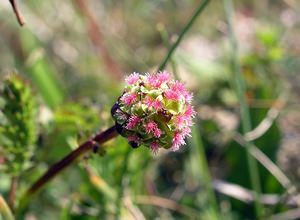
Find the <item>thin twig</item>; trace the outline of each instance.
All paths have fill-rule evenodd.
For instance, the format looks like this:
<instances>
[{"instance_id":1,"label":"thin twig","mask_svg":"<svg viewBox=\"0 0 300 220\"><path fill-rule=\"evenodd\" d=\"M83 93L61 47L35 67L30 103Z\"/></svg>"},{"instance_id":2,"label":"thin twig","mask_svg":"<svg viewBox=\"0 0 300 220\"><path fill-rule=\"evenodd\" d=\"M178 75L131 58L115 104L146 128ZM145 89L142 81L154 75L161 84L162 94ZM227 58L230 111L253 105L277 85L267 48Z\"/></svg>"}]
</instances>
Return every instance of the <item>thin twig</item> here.
<instances>
[{"instance_id":1,"label":"thin twig","mask_svg":"<svg viewBox=\"0 0 300 220\"><path fill-rule=\"evenodd\" d=\"M283 93L281 93L283 94L279 97L268 111L266 116L259 124L256 128L251 131L248 132L244 135L246 140L249 142L249 141L253 141L256 139L257 139L266 133L273 124L275 120L279 115L281 110L282 110L285 105L287 101L287 94Z\"/></svg>"},{"instance_id":2,"label":"thin twig","mask_svg":"<svg viewBox=\"0 0 300 220\"><path fill-rule=\"evenodd\" d=\"M299 208L300 206L300 197L297 191L297 189L292 183L286 175L281 171L279 167L275 164L258 148L252 143L251 144L251 148L249 149L249 153L267 169L278 181L287 191L288 194L295 197L294 198ZM243 136L237 133L234 137L234 138L241 146L246 147L247 142L243 137Z\"/></svg>"},{"instance_id":3,"label":"thin twig","mask_svg":"<svg viewBox=\"0 0 300 220\"><path fill-rule=\"evenodd\" d=\"M253 191L236 184L229 183L221 180L214 180L213 183L213 189L220 193L238 200L248 204L253 203L255 199ZM261 203L265 205L276 205L281 202L282 202L282 196L277 194L261 194L258 199L259 199L260 203ZM290 196L287 200L285 204L289 205L290 206L297 206L294 196Z\"/></svg>"},{"instance_id":4,"label":"thin twig","mask_svg":"<svg viewBox=\"0 0 300 220\"><path fill-rule=\"evenodd\" d=\"M16 16L18 23L22 26L26 23L24 18L19 11L18 8L16 1L17 0L9 0L9 1L12 6L14 12Z\"/></svg>"},{"instance_id":5,"label":"thin twig","mask_svg":"<svg viewBox=\"0 0 300 220\"><path fill-rule=\"evenodd\" d=\"M160 207L169 209L193 218L194 218L200 215L199 214L198 211L195 210L186 206L181 205L177 203L178 202L166 198L155 196L147 196L139 195L135 197L135 201L137 204L152 205Z\"/></svg>"},{"instance_id":6,"label":"thin twig","mask_svg":"<svg viewBox=\"0 0 300 220\"><path fill-rule=\"evenodd\" d=\"M159 66L158 71L163 70L165 67L167 63L172 56L175 50L178 46L189 29L190 29L197 18L205 8L208 4L211 1L209 0L203 0L198 7L193 15L189 20L188 22L182 30L174 44L171 46L166 56Z\"/></svg>"},{"instance_id":7,"label":"thin twig","mask_svg":"<svg viewBox=\"0 0 300 220\"><path fill-rule=\"evenodd\" d=\"M270 216L267 218L265 219L272 220L295 220L300 219L300 209L298 208L296 209L288 210L288 211L281 213Z\"/></svg>"}]
</instances>

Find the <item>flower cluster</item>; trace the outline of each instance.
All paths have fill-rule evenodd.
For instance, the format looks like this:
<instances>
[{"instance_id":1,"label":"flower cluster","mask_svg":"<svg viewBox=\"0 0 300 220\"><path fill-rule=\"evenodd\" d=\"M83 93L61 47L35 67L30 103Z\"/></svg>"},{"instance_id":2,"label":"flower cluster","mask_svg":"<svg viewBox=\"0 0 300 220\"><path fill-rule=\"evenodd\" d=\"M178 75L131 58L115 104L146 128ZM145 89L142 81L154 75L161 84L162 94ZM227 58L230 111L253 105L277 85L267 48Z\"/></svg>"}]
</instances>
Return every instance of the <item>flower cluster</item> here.
<instances>
[{"instance_id":1,"label":"flower cluster","mask_svg":"<svg viewBox=\"0 0 300 220\"><path fill-rule=\"evenodd\" d=\"M153 153L157 153L159 148L171 149L174 151L178 150L180 146L185 144L185 138L190 135L191 131L192 119L195 113L191 105L192 95L186 89L183 83L173 80L168 72L164 71L153 74L148 74L142 75L137 73L133 73L126 78L127 85L123 94L111 109L112 115L116 122L116 128L121 135L127 138L132 147L137 147L141 145L149 147Z\"/></svg>"}]
</instances>

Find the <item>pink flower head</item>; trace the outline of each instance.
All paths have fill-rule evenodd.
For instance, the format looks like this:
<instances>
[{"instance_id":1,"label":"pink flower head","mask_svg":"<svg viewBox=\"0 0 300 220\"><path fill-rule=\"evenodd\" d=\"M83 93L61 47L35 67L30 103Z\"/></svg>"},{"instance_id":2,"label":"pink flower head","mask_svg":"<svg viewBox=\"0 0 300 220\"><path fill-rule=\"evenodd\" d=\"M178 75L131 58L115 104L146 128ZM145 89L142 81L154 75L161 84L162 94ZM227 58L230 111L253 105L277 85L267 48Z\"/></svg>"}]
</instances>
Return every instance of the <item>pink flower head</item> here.
<instances>
[{"instance_id":1,"label":"pink flower head","mask_svg":"<svg viewBox=\"0 0 300 220\"><path fill-rule=\"evenodd\" d=\"M147 133L151 133L152 132L157 128L157 124L155 122L151 121L150 121L145 125L145 129Z\"/></svg>"},{"instance_id":2,"label":"pink flower head","mask_svg":"<svg viewBox=\"0 0 300 220\"><path fill-rule=\"evenodd\" d=\"M121 98L120 100L126 105L128 105L126 106L133 104L136 100L137 102L137 94L134 93L130 94L126 93L128 94L124 94Z\"/></svg>"},{"instance_id":3,"label":"pink flower head","mask_svg":"<svg viewBox=\"0 0 300 220\"><path fill-rule=\"evenodd\" d=\"M180 92L176 91L177 90L168 89L168 90L164 92L164 97L170 100L174 100L175 101L180 99L180 94L181 96Z\"/></svg>"},{"instance_id":4,"label":"pink flower head","mask_svg":"<svg viewBox=\"0 0 300 220\"><path fill-rule=\"evenodd\" d=\"M168 81L169 81L170 77L169 73L165 71L161 72L160 72L156 74L148 74L146 80L147 84L148 84L152 87L156 89L157 89L164 83Z\"/></svg>"},{"instance_id":5,"label":"pink flower head","mask_svg":"<svg viewBox=\"0 0 300 220\"><path fill-rule=\"evenodd\" d=\"M181 133L183 137L188 137L186 136L191 137L191 131L190 127L185 127L183 128Z\"/></svg>"},{"instance_id":6,"label":"pink flower head","mask_svg":"<svg viewBox=\"0 0 300 220\"><path fill-rule=\"evenodd\" d=\"M159 144L156 142L151 142L150 144L150 148L152 152L152 153L156 155L158 152L159 148Z\"/></svg>"},{"instance_id":7,"label":"pink flower head","mask_svg":"<svg viewBox=\"0 0 300 220\"><path fill-rule=\"evenodd\" d=\"M160 109L162 105L160 101L152 98L151 97L147 97L144 101L144 102L147 106L151 108L152 107L156 110Z\"/></svg>"},{"instance_id":8,"label":"pink flower head","mask_svg":"<svg viewBox=\"0 0 300 220\"><path fill-rule=\"evenodd\" d=\"M191 105L187 105L186 108L186 110L184 114L186 117L191 117L192 119L195 115L195 112L192 106Z\"/></svg>"},{"instance_id":9,"label":"pink flower head","mask_svg":"<svg viewBox=\"0 0 300 220\"><path fill-rule=\"evenodd\" d=\"M178 150L181 146L185 144L185 138L191 135L192 118L196 115L191 105L192 95L185 87L184 83L171 79L170 75L166 70L158 73L141 75L137 73L130 74L126 79L127 84L124 93L119 99L112 109L112 115L116 122L117 130L122 136L127 137L130 144L133 148L143 145L149 148L155 155L159 148Z\"/></svg>"},{"instance_id":10,"label":"pink flower head","mask_svg":"<svg viewBox=\"0 0 300 220\"><path fill-rule=\"evenodd\" d=\"M126 129L134 129L138 124L141 120L138 116L134 115L130 116L130 117L126 126Z\"/></svg>"},{"instance_id":11,"label":"pink flower head","mask_svg":"<svg viewBox=\"0 0 300 220\"><path fill-rule=\"evenodd\" d=\"M162 71L164 72L159 72L157 75L157 79L161 84L169 81L170 79L170 74L166 71Z\"/></svg>"},{"instance_id":12,"label":"pink flower head","mask_svg":"<svg viewBox=\"0 0 300 220\"><path fill-rule=\"evenodd\" d=\"M177 151L180 147L180 146L185 144L184 138L182 134L178 132L175 132L173 139L172 149L173 151Z\"/></svg>"},{"instance_id":13,"label":"pink flower head","mask_svg":"<svg viewBox=\"0 0 300 220\"><path fill-rule=\"evenodd\" d=\"M180 128L181 128L185 126L186 124L186 116L184 115L177 115L179 116L175 116L175 122L179 129Z\"/></svg>"},{"instance_id":14,"label":"pink flower head","mask_svg":"<svg viewBox=\"0 0 300 220\"><path fill-rule=\"evenodd\" d=\"M191 102L193 98L193 94L192 94L187 91L185 91L184 90L183 95L187 103L191 103Z\"/></svg>"},{"instance_id":15,"label":"pink flower head","mask_svg":"<svg viewBox=\"0 0 300 220\"><path fill-rule=\"evenodd\" d=\"M161 130L160 129L156 127L153 132L154 136L154 137L159 138L161 135Z\"/></svg>"},{"instance_id":16,"label":"pink flower head","mask_svg":"<svg viewBox=\"0 0 300 220\"><path fill-rule=\"evenodd\" d=\"M188 104L189 103L190 103L193 97L186 89L183 83L176 81L175 81L170 85L170 89L165 92L165 96L167 99L174 100L179 100L182 96Z\"/></svg>"},{"instance_id":17,"label":"pink flower head","mask_svg":"<svg viewBox=\"0 0 300 220\"><path fill-rule=\"evenodd\" d=\"M176 81L170 86L171 88L171 89L180 93L184 93L182 92L186 91L184 84L178 81Z\"/></svg>"},{"instance_id":18,"label":"pink flower head","mask_svg":"<svg viewBox=\"0 0 300 220\"><path fill-rule=\"evenodd\" d=\"M135 72L131 74L127 77L126 77L125 81L130 85L132 85L136 83L137 81L138 83L139 78L139 74Z\"/></svg>"},{"instance_id":19,"label":"pink flower head","mask_svg":"<svg viewBox=\"0 0 300 220\"><path fill-rule=\"evenodd\" d=\"M145 126L146 133L151 134L149 133L153 133L154 137L159 138L161 135L161 131L158 127L156 123L152 121L149 121Z\"/></svg>"}]
</instances>

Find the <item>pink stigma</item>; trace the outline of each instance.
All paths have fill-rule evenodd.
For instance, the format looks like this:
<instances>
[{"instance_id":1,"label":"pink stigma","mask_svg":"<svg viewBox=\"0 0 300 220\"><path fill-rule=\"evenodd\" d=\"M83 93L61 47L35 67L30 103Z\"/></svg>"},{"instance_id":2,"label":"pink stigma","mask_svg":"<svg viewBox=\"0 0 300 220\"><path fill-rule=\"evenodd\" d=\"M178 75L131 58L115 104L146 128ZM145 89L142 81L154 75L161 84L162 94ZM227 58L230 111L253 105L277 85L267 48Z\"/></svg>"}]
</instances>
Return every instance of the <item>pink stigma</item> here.
<instances>
[{"instance_id":1,"label":"pink stigma","mask_svg":"<svg viewBox=\"0 0 300 220\"><path fill-rule=\"evenodd\" d=\"M182 134L178 132L175 132L175 134L173 138L172 150L175 151L177 151L178 150L180 146L185 144L184 138Z\"/></svg>"},{"instance_id":2,"label":"pink stigma","mask_svg":"<svg viewBox=\"0 0 300 220\"><path fill-rule=\"evenodd\" d=\"M159 138L161 135L161 130L159 128L155 128L153 132L154 136L157 138Z\"/></svg>"},{"instance_id":3,"label":"pink stigma","mask_svg":"<svg viewBox=\"0 0 300 220\"><path fill-rule=\"evenodd\" d=\"M152 97L147 97L144 102L148 107L152 107L156 110L160 109L161 107L161 102L158 100L150 98Z\"/></svg>"},{"instance_id":4,"label":"pink stigma","mask_svg":"<svg viewBox=\"0 0 300 220\"><path fill-rule=\"evenodd\" d=\"M141 120L138 116L132 115L129 119L127 124L125 128L128 129L134 129Z\"/></svg>"},{"instance_id":5,"label":"pink stigma","mask_svg":"<svg viewBox=\"0 0 300 220\"><path fill-rule=\"evenodd\" d=\"M158 128L156 123L152 121L149 121L145 126L146 133L149 133L147 134L153 133L154 137L159 138L161 135L161 130Z\"/></svg>"},{"instance_id":6,"label":"pink stigma","mask_svg":"<svg viewBox=\"0 0 300 220\"><path fill-rule=\"evenodd\" d=\"M196 113L191 105L187 105L186 110L184 114L186 117L190 117L191 118L195 117L195 113Z\"/></svg>"},{"instance_id":7,"label":"pink stigma","mask_svg":"<svg viewBox=\"0 0 300 220\"><path fill-rule=\"evenodd\" d=\"M151 142L150 144L150 148L152 152L152 153L156 155L158 152L159 148L159 144L156 142Z\"/></svg>"},{"instance_id":8,"label":"pink stigma","mask_svg":"<svg viewBox=\"0 0 300 220\"><path fill-rule=\"evenodd\" d=\"M170 89L168 90L165 92L164 91L164 95L167 99L172 100L178 100L180 99L180 95L181 95L178 91Z\"/></svg>"},{"instance_id":9,"label":"pink stigma","mask_svg":"<svg viewBox=\"0 0 300 220\"><path fill-rule=\"evenodd\" d=\"M156 123L152 121L151 121L147 123L145 127L147 133L150 133L156 129L157 127Z\"/></svg>"},{"instance_id":10,"label":"pink stigma","mask_svg":"<svg viewBox=\"0 0 300 220\"><path fill-rule=\"evenodd\" d=\"M120 100L126 105L130 105L134 103L137 99L137 95L135 94L130 94L126 93L128 94L124 94L121 98Z\"/></svg>"},{"instance_id":11,"label":"pink stigma","mask_svg":"<svg viewBox=\"0 0 300 220\"><path fill-rule=\"evenodd\" d=\"M131 74L127 77L126 77L125 81L130 85L132 85L136 83L139 79L139 74L135 72Z\"/></svg>"},{"instance_id":12,"label":"pink stigma","mask_svg":"<svg viewBox=\"0 0 300 220\"><path fill-rule=\"evenodd\" d=\"M156 74L148 74L146 80L148 84L152 87L156 89L160 88L161 84L162 84L169 81L170 80L170 76L168 72L164 71L162 72L160 72Z\"/></svg>"},{"instance_id":13,"label":"pink stigma","mask_svg":"<svg viewBox=\"0 0 300 220\"><path fill-rule=\"evenodd\" d=\"M159 72L157 75L157 79L161 84L166 82L170 80L170 74L166 71L162 71L164 72Z\"/></svg>"}]
</instances>

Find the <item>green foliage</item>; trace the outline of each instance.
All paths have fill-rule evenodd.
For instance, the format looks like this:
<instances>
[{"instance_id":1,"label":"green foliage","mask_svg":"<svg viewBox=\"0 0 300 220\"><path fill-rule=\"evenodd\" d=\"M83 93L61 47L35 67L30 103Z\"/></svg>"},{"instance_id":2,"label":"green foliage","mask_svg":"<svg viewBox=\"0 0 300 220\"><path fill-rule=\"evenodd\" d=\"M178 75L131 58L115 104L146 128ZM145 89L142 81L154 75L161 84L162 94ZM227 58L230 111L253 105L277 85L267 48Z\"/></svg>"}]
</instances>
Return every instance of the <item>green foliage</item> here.
<instances>
[{"instance_id":1,"label":"green foliage","mask_svg":"<svg viewBox=\"0 0 300 220\"><path fill-rule=\"evenodd\" d=\"M30 158L34 152L37 138L37 110L35 100L29 84L27 83L16 74L11 74L1 85L0 97L2 102L0 108L1 112L0 143L0 155L4 156L5 163L0 168L6 172L14 176L18 176L23 170L29 167L30 163Z\"/></svg>"},{"instance_id":2,"label":"green foliage","mask_svg":"<svg viewBox=\"0 0 300 220\"><path fill-rule=\"evenodd\" d=\"M48 106L53 108L59 105L63 101L64 95L59 82L56 75L56 70L52 63L48 60L43 48L41 47L39 43L35 37L31 32L24 30L21 34L21 39L24 53L28 55L28 59L26 65L27 63L25 70L39 91L41 96L42 96L44 101Z\"/></svg>"},{"instance_id":3,"label":"green foliage","mask_svg":"<svg viewBox=\"0 0 300 220\"><path fill-rule=\"evenodd\" d=\"M174 43L179 42L167 58L172 60L172 68L177 70L177 79L182 80L194 95L194 105L197 113L193 135L180 153L162 151L154 157L145 146L133 150L122 136L102 146L106 152L105 156L91 152L59 175L30 201L30 205L19 219L33 218L40 219L135 219L221 219L256 219L253 202L247 203L217 190L211 182L221 180L229 184L251 190L251 179L249 175L245 148L237 142L235 134L241 134L240 98L236 96L232 71L229 67L233 54L229 53L228 28L222 2L213 0L185 34L184 26L195 11L198 1L161 1L88 1L89 15L84 13L83 7L78 7L78 1L38 1L30 0L20 4L20 9L28 23L21 29L17 24L9 7L0 7L0 52L1 74L14 67L24 74L36 90L33 96L29 85L14 75L14 85L23 84L18 90L19 97L27 97L17 106L10 95L3 99L4 84L9 80L1 81L0 117L0 193L6 198L8 194L11 175L20 175L17 196L24 191L48 168L95 133L112 125L109 111L123 90L123 81L113 80L108 67L119 66L124 75L136 71L141 73L156 70ZM278 158L284 156L284 160L293 165L293 169L286 168L285 172L299 179L297 172L299 165L299 142L295 141L299 135L299 98L300 82L299 71L300 67L299 22L296 5L285 1L244 1L235 1L234 27L239 51L236 61L241 64L241 74L245 80L246 100L253 130L265 120L273 124L252 142L277 165ZM280 185L278 181L262 164L258 164L258 171L260 175L262 194L270 193L283 199L277 205L263 205L265 219L292 208L285 204L286 189ZM95 18L100 34L91 27L91 17ZM277 99L291 90L287 103ZM35 98L39 100L40 117L36 115ZM4 109L22 113L22 118L16 114L4 114ZM39 137L37 142L36 120L40 120ZM293 156L293 160L281 153L284 148ZM35 162L31 169L26 169L32 156ZM269 118L276 110L280 111L279 118ZM157 30L162 24L165 28L163 35ZM26 139L20 134L19 129L26 130ZM33 110L29 121L29 101ZM106 62L107 54L112 58L112 62ZM166 65L167 70L171 71L171 66ZM275 108L283 103L283 108ZM184 33L183 39L177 37ZM45 117L43 110L48 109Z\"/></svg>"}]
</instances>

